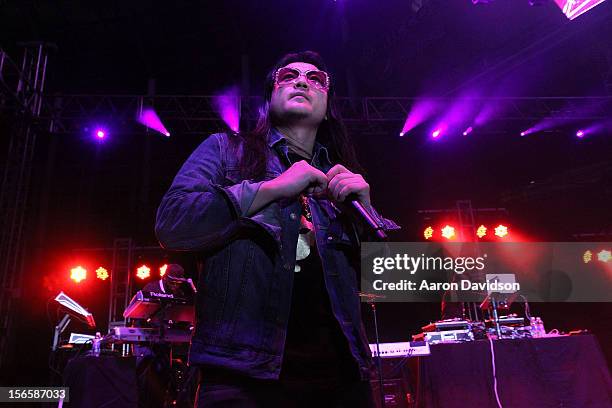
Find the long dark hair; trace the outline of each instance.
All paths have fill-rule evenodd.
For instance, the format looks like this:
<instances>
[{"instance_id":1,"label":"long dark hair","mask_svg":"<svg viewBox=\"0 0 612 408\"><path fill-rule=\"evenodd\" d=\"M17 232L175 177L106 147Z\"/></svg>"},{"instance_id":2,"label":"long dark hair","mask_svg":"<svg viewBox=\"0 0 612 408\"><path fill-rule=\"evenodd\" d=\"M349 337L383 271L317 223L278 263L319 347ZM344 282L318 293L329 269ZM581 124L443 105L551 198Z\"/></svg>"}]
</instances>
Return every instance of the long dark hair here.
<instances>
[{"instance_id":1,"label":"long dark hair","mask_svg":"<svg viewBox=\"0 0 612 408\"><path fill-rule=\"evenodd\" d=\"M324 71L329 72L322 58L318 53L311 51L300 52L287 54L281 58L267 74L264 85L264 105L260 108L258 121L255 128L251 131L235 135L242 139L242 151L240 169L243 177L254 180L263 178L265 174L268 151L267 138L270 129L276 124L270 114L269 107L274 84L274 75L277 69L294 62L300 62L309 63ZM349 138L345 127L338 114L335 95L334 78L330 75L330 87L328 91L327 110L326 114L327 119L322 121L318 129L316 138L318 142L325 146L328 150L330 158L333 164L341 164L354 172L364 172L358 162L355 150Z\"/></svg>"}]
</instances>

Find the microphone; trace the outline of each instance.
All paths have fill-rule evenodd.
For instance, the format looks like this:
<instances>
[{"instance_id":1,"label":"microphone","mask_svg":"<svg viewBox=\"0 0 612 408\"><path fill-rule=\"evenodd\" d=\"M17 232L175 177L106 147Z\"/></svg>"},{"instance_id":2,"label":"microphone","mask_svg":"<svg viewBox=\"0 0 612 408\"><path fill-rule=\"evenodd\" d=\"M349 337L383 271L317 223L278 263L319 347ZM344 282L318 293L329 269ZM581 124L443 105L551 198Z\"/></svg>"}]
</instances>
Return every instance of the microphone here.
<instances>
[{"instance_id":1,"label":"microphone","mask_svg":"<svg viewBox=\"0 0 612 408\"><path fill-rule=\"evenodd\" d=\"M189 284L193 292L193 293L197 293L197 290L191 278L188 278L187 281Z\"/></svg>"},{"instance_id":2,"label":"microphone","mask_svg":"<svg viewBox=\"0 0 612 408\"><path fill-rule=\"evenodd\" d=\"M363 205L355 196L351 194L347 198L346 200L351 207L357 212L358 216L373 232L378 239L382 241L387 241L388 237L384 231L382 226L380 226L367 209Z\"/></svg>"},{"instance_id":3,"label":"microphone","mask_svg":"<svg viewBox=\"0 0 612 408\"><path fill-rule=\"evenodd\" d=\"M178 282L189 284L190 288L192 289L193 293L197 293L197 289L193 282L194 281L190 278L181 278L169 276L169 280L172 280Z\"/></svg>"},{"instance_id":4,"label":"microphone","mask_svg":"<svg viewBox=\"0 0 612 408\"><path fill-rule=\"evenodd\" d=\"M352 193L346 198L345 202L349 203L350 207L354 208L359 217L374 233L377 238L382 241L386 241L388 238L382 227L376 221L369 212L358 200ZM286 165L290 167L293 163L281 152L278 144L274 146L274 148L279 156L281 161L285 162Z\"/></svg>"}]
</instances>

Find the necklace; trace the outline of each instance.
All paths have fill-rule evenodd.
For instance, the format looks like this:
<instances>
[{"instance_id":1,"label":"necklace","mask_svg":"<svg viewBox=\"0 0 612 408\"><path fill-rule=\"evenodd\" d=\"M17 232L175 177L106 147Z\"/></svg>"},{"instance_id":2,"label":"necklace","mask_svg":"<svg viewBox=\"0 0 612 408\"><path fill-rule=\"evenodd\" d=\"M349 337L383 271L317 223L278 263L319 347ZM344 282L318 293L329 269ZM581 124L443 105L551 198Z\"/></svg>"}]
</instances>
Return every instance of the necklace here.
<instances>
[{"instance_id":1,"label":"necklace","mask_svg":"<svg viewBox=\"0 0 612 408\"><path fill-rule=\"evenodd\" d=\"M312 216L307 197L303 195L298 196L302 206L302 214L300 218L300 227L297 244L296 253L296 261L300 261L306 258L310 255L312 245L314 245L314 237L312 223ZM296 262L295 268L294 272L301 272L301 266Z\"/></svg>"},{"instance_id":2,"label":"necklace","mask_svg":"<svg viewBox=\"0 0 612 408\"><path fill-rule=\"evenodd\" d=\"M303 212L303 214L307 221L312 222L312 215L308 201L307 197L303 194L302 193L299 197L301 204Z\"/></svg>"}]
</instances>

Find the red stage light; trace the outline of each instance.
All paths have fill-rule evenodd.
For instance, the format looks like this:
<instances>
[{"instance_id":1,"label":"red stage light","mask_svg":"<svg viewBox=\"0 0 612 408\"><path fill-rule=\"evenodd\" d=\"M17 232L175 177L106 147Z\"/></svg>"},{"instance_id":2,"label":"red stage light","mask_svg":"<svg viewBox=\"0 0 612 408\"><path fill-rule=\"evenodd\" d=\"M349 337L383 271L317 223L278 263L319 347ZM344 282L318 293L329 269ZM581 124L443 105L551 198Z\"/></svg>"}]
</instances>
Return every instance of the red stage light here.
<instances>
[{"instance_id":1,"label":"red stage light","mask_svg":"<svg viewBox=\"0 0 612 408\"><path fill-rule=\"evenodd\" d=\"M445 225L441 230L441 235L445 238L450 240L455 238L456 236L455 228L454 227L449 225Z\"/></svg>"},{"instance_id":2,"label":"red stage light","mask_svg":"<svg viewBox=\"0 0 612 408\"><path fill-rule=\"evenodd\" d=\"M96 277L101 280L104 280L108 279L109 276L108 272L105 268L101 267L99 267L96 271Z\"/></svg>"},{"instance_id":3,"label":"red stage light","mask_svg":"<svg viewBox=\"0 0 612 408\"><path fill-rule=\"evenodd\" d=\"M431 226L427 226L429 227L426 227L423 233L425 239L428 240L432 238L433 236L434 230Z\"/></svg>"},{"instance_id":4,"label":"red stage light","mask_svg":"<svg viewBox=\"0 0 612 408\"><path fill-rule=\"evenodd\" d=\"M501 224L495 228L495 235L501 238L503 238L508 235L508 227L505 226Z\"/></svg>"},{"instance_id":5,"label":"red stage light","mask_svg":"<svg viewBox=\"0 0 612 408\"><path fill-rule=\"evenodd\" d=\"M487 233L487 229L484 225L480 225L477 229L476 234L478 237L479 238L483 238Z\"/></svg>"},{"instance_id":6,"label":"red stage light","mask_svg":"<svg viewBox=\"0 0 612 408\"><path fill-rule=\"evenodd\" d=\"M138 268L137 269L137 277L144 280L150 276L150 268L145 265L143 265Z\"/></svg>"},{"instance_id":7,"label":"red stage light","mask_svg":"<svg viewBox=\"0 0 612 408\"><path fill-rule=\"evenodd\" d=\"M86 279L87 272L86 269L79 265L71 269L70 280L71 278L74 282L79 283L84 280Z\"/></svg>"},{"instance_id":8,"label":"red stage light","mask_svg":"<svg viewBox=\"0 0 612 408\"><path fill-rule=\"evenodd\" d=\"M165 274L168 266L169 265L166 264L162 265L159 269L160 273L160 277L163 277Z\"/></svg>"},{"instance_id":9,"label":"red stage light","mask_svg":"<svg viewBox=\"0 0 612 408\"><path fill-rule=\"evenodd\" d=\"M597 255L599 261L606 263L612 259L612 252L609 250L601 250Z\"/></svg>"}]
</instances>

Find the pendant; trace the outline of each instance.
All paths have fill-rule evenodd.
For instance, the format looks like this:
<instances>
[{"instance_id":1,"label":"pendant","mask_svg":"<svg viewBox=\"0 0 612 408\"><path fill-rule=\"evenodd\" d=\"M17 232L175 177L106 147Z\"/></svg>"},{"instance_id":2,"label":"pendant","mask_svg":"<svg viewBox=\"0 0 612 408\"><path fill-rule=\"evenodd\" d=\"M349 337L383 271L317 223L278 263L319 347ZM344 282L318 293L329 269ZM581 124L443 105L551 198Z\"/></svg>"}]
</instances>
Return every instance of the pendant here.
<instances>
[{"instance_id":1,"label":"pendant","mask_svg":"<svg viewBox=\"0 0 612 408\"><path fill-rule=\"evenodd\" d=\"M313 228L312 223L307 220L307 218L302 215L300 221L300 231L298 237L296 251L296 263L294 270L294 272L301 272L301 266L297 264L297 262L304 259L308 257L311 251L311 247L314 243L314 239Z\"/></svg>"},{"instance_id":2,"label":"pendant","mask_svg":"<svg viewBox=\"0 0 612 408\"><path fill-rule=\"evenodd\" d=\"M299 234L297 243L296 254L296 261L304 260L310 253L310 246L309 241L306 234ZM296 264L295 267L295 272L299 272L302 268Z\"/></svg>"}]
</instances>

